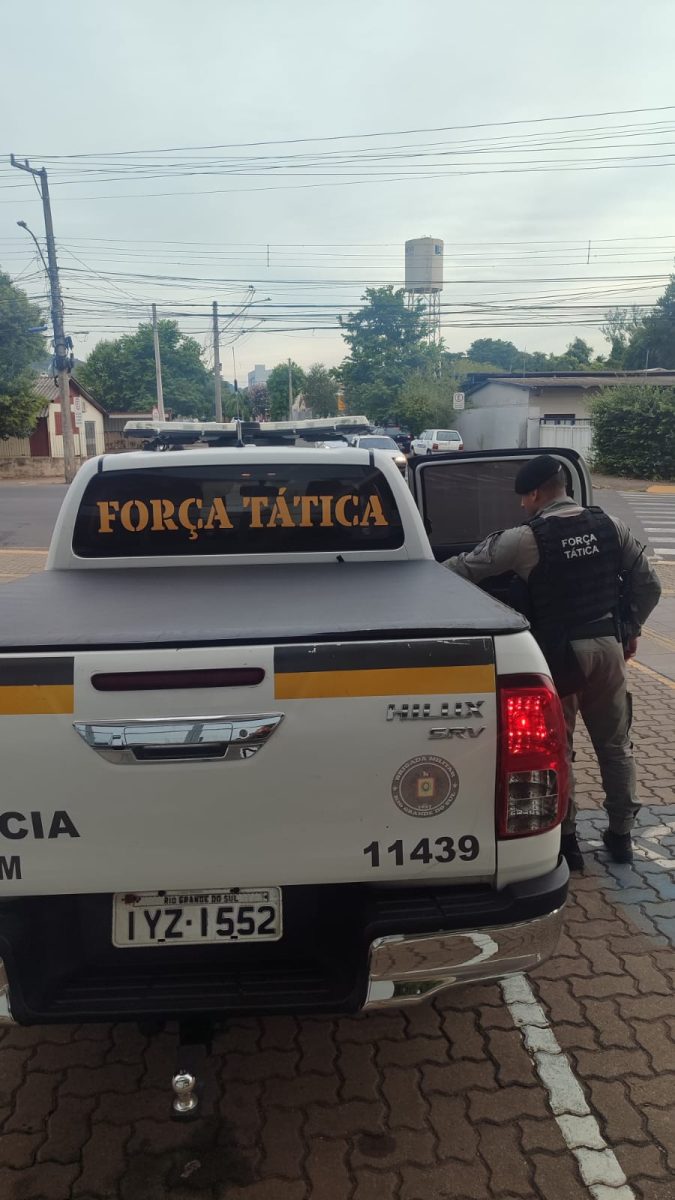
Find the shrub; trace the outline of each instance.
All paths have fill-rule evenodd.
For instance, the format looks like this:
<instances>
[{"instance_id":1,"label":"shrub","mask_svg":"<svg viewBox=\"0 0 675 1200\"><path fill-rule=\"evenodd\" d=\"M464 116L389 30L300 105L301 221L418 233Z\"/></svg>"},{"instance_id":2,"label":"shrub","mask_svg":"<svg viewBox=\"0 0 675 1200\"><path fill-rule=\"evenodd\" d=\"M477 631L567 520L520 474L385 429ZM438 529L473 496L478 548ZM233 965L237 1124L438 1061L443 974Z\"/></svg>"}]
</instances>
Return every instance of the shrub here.
<instances>
[{"instance_id":1,"label":"shrub","mask_svg":"<svg viewBox=\"0 0 675 1200\"><path fill-rule=\"evenodd\" d=\"M605 390L594 400L591 414L594 434L593 457L595 467L614 475L651 479L675 479L675 389L656 386L643 386L625 383Z\"/></svg>"}]
</instances>

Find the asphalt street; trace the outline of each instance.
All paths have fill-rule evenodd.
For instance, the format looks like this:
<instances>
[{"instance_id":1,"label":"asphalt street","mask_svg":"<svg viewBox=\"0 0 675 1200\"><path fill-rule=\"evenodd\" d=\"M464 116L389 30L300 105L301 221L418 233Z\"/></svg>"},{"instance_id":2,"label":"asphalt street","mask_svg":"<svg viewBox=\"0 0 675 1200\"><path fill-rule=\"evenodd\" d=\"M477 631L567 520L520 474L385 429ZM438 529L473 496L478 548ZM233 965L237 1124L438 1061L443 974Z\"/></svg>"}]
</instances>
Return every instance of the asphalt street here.
<instances>
[{"instance_id":1,"label":"asphalt street","mask_svg":"<svg viewBox=\"0 0 675 1200\"><path fill-rule=\"evenodd\" d=\"M0 547L47 549L58 513L67 489L66 484L34 483L17 483L2 480L0 484Z\"/></svg>"},{"instance_id":2,"label":"asphalt street","mask_svg":"<svg viewBox=\"0 0 675 1200\"><path fill-rule=\"evenodd\" d=\"M675 680L675 593L673 586L675 575L675 494L666 494L635 492L620 492L600 489L596 491L595 501L609 513L620 518L626 522L653 562L662 582L663 592L659 605L651 616L640 640L638 660L671 680Z\"/></svg>"},{"instance_id":3,"label":"asphalt street","mask_svg":"<svg viewBox=\"0 0 675 1200\"><path fill-rule=\"evenodd\" d=\"M675 561L675 493L660 494L656 493L634 493L620 493L631 510L632 519L641 524L653 554L658 559Z\"/></svg>"}]
</instances>

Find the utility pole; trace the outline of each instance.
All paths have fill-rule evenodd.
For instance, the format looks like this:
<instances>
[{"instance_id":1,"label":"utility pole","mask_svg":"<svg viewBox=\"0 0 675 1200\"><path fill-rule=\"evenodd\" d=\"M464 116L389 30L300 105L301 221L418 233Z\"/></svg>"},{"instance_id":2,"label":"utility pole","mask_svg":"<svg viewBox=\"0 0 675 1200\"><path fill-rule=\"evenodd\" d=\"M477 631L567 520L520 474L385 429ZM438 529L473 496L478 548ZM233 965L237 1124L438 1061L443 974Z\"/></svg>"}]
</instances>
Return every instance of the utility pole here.
<instances>
[{"instance_id":1,"label":"utility pole","mask_svg":"<svg viewBox=\"0 0 675 1200\"><path fill-rule=\"evenodd\" d=\"M27 172L39 180L39 189L42 201L45 225L51 304L51 313L54 337L54 364L60 397L65 481L71 483L76 473L75 446L72 424L70 397L71 342L66 339L64 328L64 315L57 260L49 193L47 172L45 168L39 169L32 168L26 159L23 163L17 161L12 153L10 157L11 165ZM22 226L31 232L22 221Z\"/></svg>"},{"instance_id":2,"label":"utility pole","mask_svg":"<svg viewBox=\"0 0 675 1200\"><path fill-rule=\"evenodd\" d=\"M288 363L288 384L289 410L288 417L292 422L293 416L293 395L292 372L291 359L289 356Z\"/></svg>"},{"instance_id":3,"label":"utility pole","mask_svg":"<svg viewBox=\"0 0 675 1200\"><path fill-rule=\"evenodd\" d=\"M156 304L152 304L152 311L153 339L156 376L157 407L161 421L165 419L163 396L160 350L159 341Z\"/></svg>"},{"instance_id":4,"label":"utility pole","mask_svg":"<svg viewBox=\"0 0 675 1200\"><path fill-rule=\"evenodd\" d=\"M221 369L219 339L218 314L218 304L216 300L212 303L213 321L213 337L214 371L215 407L215 417L216 421L222 423L223 419L221 388Z\"/></svg>"},{"instance_id":5,"label":"utility pole","mask_svg":"<svg viewBox=\"0 0 675 1200\"><path fill-rule=\"evenodd\" d=\"M234 344L232 344L233 374L234 391L235 393L237 410L236 414L237 416L237 420L241 419L239 392L237 377L237 370Z\"/></svg>"}]
</instances>

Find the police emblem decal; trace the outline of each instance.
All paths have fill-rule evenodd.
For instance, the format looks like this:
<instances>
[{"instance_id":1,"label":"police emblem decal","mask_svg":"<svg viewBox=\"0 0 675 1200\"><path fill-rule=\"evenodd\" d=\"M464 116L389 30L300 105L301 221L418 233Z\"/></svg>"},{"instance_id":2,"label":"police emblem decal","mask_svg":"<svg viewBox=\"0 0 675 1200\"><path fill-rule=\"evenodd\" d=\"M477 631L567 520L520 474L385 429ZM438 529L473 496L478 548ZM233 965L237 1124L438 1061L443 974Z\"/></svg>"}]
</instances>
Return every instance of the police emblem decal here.
<instances>
[{"instance_id":1,"label":"police emblem decal","mask_svg":"<svg viewBox=\"0 0 675 1200\"><path fill-rule=\"evenodd\" d=\"M456 799L459 789L459 777L454 767L446 760L437 756L420 755L409 760L400 767L393 779L391 790L394 801L399 809L409 815L415 817L433 817L445 811Z\"/></svg>"}]
</instances>

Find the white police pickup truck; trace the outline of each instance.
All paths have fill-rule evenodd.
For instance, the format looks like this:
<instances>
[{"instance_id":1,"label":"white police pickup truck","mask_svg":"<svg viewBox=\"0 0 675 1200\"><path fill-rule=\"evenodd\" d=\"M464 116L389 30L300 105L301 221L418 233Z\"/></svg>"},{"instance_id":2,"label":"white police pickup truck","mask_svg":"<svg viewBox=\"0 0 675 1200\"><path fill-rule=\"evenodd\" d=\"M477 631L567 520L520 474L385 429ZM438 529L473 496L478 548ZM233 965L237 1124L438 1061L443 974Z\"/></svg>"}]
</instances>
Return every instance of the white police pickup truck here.
<instances>
[{"instance_id":1,"label":"white police pickup truck","mask_svg":"<svg viewBox=\"0 0 675 1200\"><path fill-rule=\"evenodd\" d=\"M265 1012L352 1012L420 1000L450 985L528 970L553 950L569 879L558 849L566 783L563 721L545 661L522 616L436 563L516 516L512 479L527 451L411 460L408 486L390 457L374 450L298 448L294 439L354 433L367 424L345 418L302 429L287 423L259 427L161 424L135 429L153 449L98 457L81 467L59 514L45 572L5 587L0 595L0 746L3 779L0 836L1 1019L24 1023L206 1018ZM558 451L578 499L588 500L586 468L572 451Z\"/></svg>"}]
</instances>

